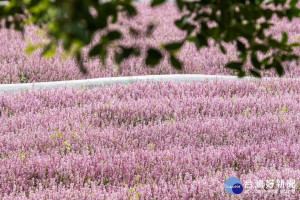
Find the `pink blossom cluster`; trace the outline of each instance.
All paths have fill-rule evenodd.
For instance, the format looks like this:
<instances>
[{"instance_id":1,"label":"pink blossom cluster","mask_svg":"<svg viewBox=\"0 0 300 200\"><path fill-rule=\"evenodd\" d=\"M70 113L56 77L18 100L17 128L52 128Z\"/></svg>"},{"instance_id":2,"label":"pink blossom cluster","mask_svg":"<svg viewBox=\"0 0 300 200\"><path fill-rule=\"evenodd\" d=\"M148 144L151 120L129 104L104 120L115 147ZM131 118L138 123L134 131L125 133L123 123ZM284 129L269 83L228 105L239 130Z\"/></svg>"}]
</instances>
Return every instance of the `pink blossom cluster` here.
<instances>
[{"instance_id":1,"label":"pink blossom cluster","mask_svg":"<svg viewBox=\"0 0 300 200\"><path fill-rule=\"evenodd\" d=\"M228 54L224 56L216 45L215 47L209 40L210 46L197 51L194 44L188 43L184 45L179 56L180 60L184 63L184 68L181 72L172 68L166 56L156 68L152 68L145 66L143 57L135 58L131 58L123 63L121 66L117 66L113 60L112 53L109 54L106 66L103 66L98 59L86 59L85 64L89 71L88 75L81 74L73 58L66 58L66 55L59 49L57 55L49 59L40 57L40 50L30 55L24 53L27 46L45 42L47 41L45 32L35 27L26 26L25 41L21 35L12 30L0 29L0 83L17 83L66 80L106 77L159 74L175 74L179 73L186 74L207 74L232 75L233 71L223 68L228 61L236 60L237 56L234 44L225 44ZM111 26L111 28L118 28L123 32L124 37L121 43L125 45L134 45L138 44L144 48L148 46L159 47L160 44L183 39L185 34L174 25L174 20L179 19L181 15L173 3L169 3L154 9L150 8L148 3L141 3L136 5L139 13L137 17L131 20L125 18L117 25ZM273 21L275 25L268 33L274 35L276 38L281 39L281 32L286 31L289 35L289 41L292 42L300 41L300 19L296 19L289 23L287 19L280 19L274 17ZM148 38L143 34L139 37L133 36L128 32L128 27L132 26L144 33L149 23L153 23L156 27L152 36ZM286 77L298 77L300 73L300 69L296 63L286 63L283 67L287 70ZM262 74L266 76L275 76L275 71L271 70ZM249 69L250 65L248 62L247 66ZM294 50L299 53L299 49ZM89 50L86 47L85 51Z\"/></svg>"},{"instance_id":2,"label":"pink blossom cluster","mask_svg":"<svg viewBox=\"0 0 300 200\"><path fill-rule=\"evenodd\" d=\"M114 85L110 87L87 89L89 88L55 89L16 93L12 95L0 94L0 198L7 199L179 199L230 199L230 194L225 192L224 183L227 177L237 177L242 181L295 179L294 193L287 194L281 192L275 194L270 192L277 189L277 184L271 189L262 188L241 193L240 197L244 199L300 199L300 147L299 143L300 123L300 82L293 80L272 81L219 81L195 83L136 83L129 85Z\"/></svg>"}]
</instances>

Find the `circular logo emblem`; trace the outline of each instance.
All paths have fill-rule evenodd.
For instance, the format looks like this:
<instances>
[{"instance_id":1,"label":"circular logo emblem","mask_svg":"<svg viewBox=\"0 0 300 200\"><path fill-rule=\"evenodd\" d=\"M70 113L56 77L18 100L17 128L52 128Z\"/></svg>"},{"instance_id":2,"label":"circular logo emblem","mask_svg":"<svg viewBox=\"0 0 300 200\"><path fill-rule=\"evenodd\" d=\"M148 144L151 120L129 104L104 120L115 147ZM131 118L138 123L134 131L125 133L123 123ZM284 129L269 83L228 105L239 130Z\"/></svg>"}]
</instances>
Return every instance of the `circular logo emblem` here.
<instances>
[{"instance_id":1,"label":"circular logo emblem","mask_svg":"<svg viewBox=\"0 0 300 200\"><path fill-rule=\"evenodd\" d=\"M227 179L225 183L225 189L228 193L233 194L241 194L243 190L243 187L241 182L238 178L234 177L231 177Z\"/></svg>"}]
</instances>

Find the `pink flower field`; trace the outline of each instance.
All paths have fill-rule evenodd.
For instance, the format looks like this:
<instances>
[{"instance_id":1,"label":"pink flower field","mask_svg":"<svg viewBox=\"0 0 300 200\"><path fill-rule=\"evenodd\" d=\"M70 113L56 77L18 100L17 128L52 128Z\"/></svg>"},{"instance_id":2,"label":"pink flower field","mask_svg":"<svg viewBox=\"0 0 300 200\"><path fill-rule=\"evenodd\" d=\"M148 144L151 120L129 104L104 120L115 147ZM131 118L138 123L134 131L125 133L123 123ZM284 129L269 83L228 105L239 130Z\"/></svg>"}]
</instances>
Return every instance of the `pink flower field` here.
<instances>
[{"instance_id":1,"label":"pink flower field","mask_svg":"<svg viewBox=\"0 0 300 200\"><path fill-rule=\"evenodd\" d=\"M300 121L300 110L299 81L280 81L224 81L193 83L137 83L130 85L115 85L111 87L90 89L84 88L56 89L17 93L13 95L0 95L0 175L0 194L3 199L175 199L229 199L231 195L224 191L224 181L231 176L238 177L243 183L247 181L274 181L273 187L263 186L259 189L246 189L238 198L249 199L300 199L300 147L299 143ZM283 189L278 183L282 178L287 183ZM284 193L284 189L290 189L291 193Z\"/></svg>"}]
</instances>

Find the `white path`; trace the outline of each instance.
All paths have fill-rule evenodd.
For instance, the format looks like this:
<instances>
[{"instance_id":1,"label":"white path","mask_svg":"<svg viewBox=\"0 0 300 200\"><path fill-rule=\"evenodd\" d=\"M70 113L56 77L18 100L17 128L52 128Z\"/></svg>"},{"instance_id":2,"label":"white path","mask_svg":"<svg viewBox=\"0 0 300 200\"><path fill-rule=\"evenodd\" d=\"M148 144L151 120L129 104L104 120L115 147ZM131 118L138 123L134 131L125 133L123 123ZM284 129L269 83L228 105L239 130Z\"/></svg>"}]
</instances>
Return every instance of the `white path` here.
<instances>
[{"instance_id":1,"label":"white path","mask_svg":"<svg viewBox=\"0 0 300 200\"><path fill-rule=\"evenodd\" d=\"M249 77L239 78L235 76L210 75L187 74L176 74L172 75L157 75L135 76L113 77L100 78L79 80L62 81L50 82L28 83L16 84L0 84L0 93L12 93L23 90L23 91L28 90L38 90L44 88L52 88L59 87L57 88L72 87L82 87L84 86L88 88L108 86L114 84L130 84L136 82L157 82L162 81L185 82L190 82L197 81L195 82L203 81L226 80L238 81L241 80L255 80L256 78ZM283 80L287 78L264 78L261 80L272 79L281 79ZM295 79L300 80L299 77Z\"/></svg>"}]
</instances>

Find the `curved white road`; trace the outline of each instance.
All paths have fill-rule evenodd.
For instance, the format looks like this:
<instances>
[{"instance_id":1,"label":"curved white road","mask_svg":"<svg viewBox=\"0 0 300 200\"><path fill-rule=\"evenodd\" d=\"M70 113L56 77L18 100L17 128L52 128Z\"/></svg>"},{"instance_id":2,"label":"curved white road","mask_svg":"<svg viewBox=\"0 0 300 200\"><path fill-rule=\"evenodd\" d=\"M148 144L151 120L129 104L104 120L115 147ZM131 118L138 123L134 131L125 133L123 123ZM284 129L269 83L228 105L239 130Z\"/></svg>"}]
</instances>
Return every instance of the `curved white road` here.
<instances>
[{"instance_id":1,"label":"curved white road","mask_svg":"<svg viewBox=\"0 0 300 200\"><path fill-rule=\"evenodd\" d=\"M18 91L33 90L38 90L44 88L52 88L59 87L57 88L70 87L87 87L87 88L108 86L114 84L130 84L136 82L157 82L162 81L185 82L190 82L197 81L195 82L203 81L226 80L238 81L243 80L262 80L281 79L283 80L288 78L267 78L267 77L260 79L249 77L239 78L235 76L210 75L190 74L172 74L170 75L157 75L135 76L113 77L100 78L77 80L62 81L48 82L30 83L12 84L0 84L0 93L13 93ZM300 80L299 78L293 78L293 80Z\"/></svg>"}]
</instances>

